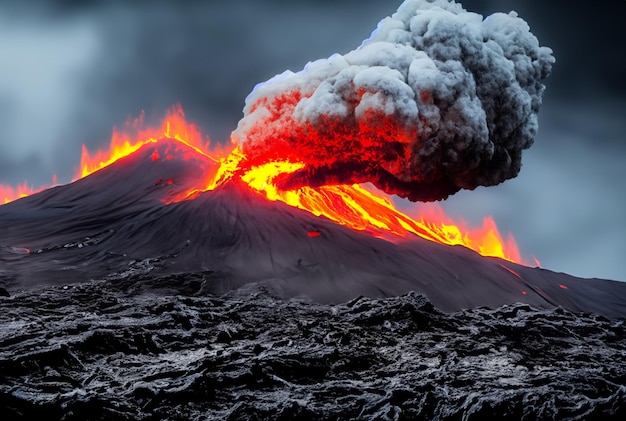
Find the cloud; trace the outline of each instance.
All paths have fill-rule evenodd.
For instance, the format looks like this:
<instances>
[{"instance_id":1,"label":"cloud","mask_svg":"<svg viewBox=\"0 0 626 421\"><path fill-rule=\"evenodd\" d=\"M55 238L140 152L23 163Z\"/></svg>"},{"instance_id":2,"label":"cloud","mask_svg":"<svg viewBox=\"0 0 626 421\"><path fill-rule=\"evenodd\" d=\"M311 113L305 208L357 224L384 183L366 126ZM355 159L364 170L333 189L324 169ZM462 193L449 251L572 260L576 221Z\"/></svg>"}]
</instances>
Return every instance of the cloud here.
<instances>
[{"instance_id":1,"label":"cloud","mask_svg":"<svg viewBox=\"0 0 626 421\"><path fill-rule=\"evenodd\" d=\"M246 100L244 115L234 134L252 161L281 158L306 163L307 167L283 180L282 187L363 182L371 182L384 191L417 201L441 200L460 190L498 184L517 175L521 166L521 151L531 146L537 130L537 117L546 79L554 62L550 48L541 47L526 23L514 13L498 13L483 19L481 15L465 11L460 4L446 1L407 0L392 17L383 19L372 36L351 52L312 62L298 73L287 71L257 86Z\"/></svg>"}]
</instances>

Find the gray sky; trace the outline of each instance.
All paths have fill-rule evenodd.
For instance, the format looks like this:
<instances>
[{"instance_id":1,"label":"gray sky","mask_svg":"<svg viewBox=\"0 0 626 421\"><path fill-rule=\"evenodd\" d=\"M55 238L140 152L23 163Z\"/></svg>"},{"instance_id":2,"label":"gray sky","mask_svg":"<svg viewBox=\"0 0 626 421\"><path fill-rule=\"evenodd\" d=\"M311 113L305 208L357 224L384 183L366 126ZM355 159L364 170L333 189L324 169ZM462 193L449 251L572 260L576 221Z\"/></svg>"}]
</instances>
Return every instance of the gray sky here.
<instances>
[{"instance_id":1,"label":"gray sky","mask_svg":"<svg viewBox=\"0 0 626 421\"><path fill-rule=\"evenodd\" d=\"M350 51L367 37L381 18L394 12L401 0L285 1L105 1L33 1L32 2L0 1L0 184L15 184L25 181L34 186L49 182L55 173L61 182L69 181L78 165L82 143L93 149L107 146L112 128L145 110L149 120L159 120L170 106L180 101L190 119L198 123L214 141L225 141L240 119L245 97L255 85L286 69L299 70L310 60ZM591 10L581 1L472 0L463 2L465 8L487 15L496 11L516 10L528 22L542 44L553 48L557 61L547 84L535 146L525 152L521 174L499 186L460 192L442 204L449 214L477 223L486 215L493 215L502 232L512 231L525 257L537 256L544 267L581 276L626 280L626 165L622 164L626 154L626 66L623 48L626 38L621 19L626 13L626 1L604 0Z\"/></svg>"}]
</instances>

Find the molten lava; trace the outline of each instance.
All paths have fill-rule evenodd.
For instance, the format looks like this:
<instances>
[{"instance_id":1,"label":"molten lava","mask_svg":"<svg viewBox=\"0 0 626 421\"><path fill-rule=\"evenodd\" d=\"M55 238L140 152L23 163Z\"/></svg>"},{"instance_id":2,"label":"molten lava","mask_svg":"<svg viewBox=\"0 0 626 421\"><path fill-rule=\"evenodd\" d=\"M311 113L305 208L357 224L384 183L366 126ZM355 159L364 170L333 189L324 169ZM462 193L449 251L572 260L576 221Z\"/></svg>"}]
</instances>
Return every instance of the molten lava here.
<instances>
[{"instance_id":1,"label":"molten lava","mask_svg":"<svg viewBox=\"0 0 626 421\"><path fill-rule=\"evenodd\" d=\"M23 183L14 188L10 186L0 185L0 204L4 203L5 204L17 199L28 196L32 194L36 193L40 190L31 188L27 183Z\"/></svg>"},{"instance_id":2,"label":"molten lava","mask_svg":"<svg viewBox=\"0 0 626 421\"><path fill-rule=\"evenodd\" d=\"M111 164L119 159L129 155L136 151L146 144L153 143L164 137L174 139L190 147L200 154L212 159L207 153L209 145L208 138L203 138L201 132L197 126L186 121L182 107L178 105L171 110L158 128L144 128L144 118L143 113L140 117L127 122L127 130L123 132L114 130L108 151L98 151L92 156L83 144L80 168L74 180L88 176L94 172ZM157 161L161 158L156 150L152 157L153 161ZM168 158L167 154L164 158Z\"/></svg>"},{"instance_id":3,"label":"molten lava","mask_svg":"<svg viewBox=\"0 0 626 421\"><path fill-rule=\"evenodd\" d=\"M286 178L306 167L305 162L293 162L276 155L276 149L264 159L257 153L252 160L238 147L233 145L223 150L214 147L209 151L208 138L203 137L197 126L186 121L182 108L178 106L171 110L158 128L143 129L143 117L130 121L126 133L114 130L109 149L92 154L83 146L81 162L76 179L82 178L111 164L121 158L132 154L143 146L158 142L162 138L175 139L212 162L215 170L208 172L189 190L167 201L169 203L192 199L202 192L214 189L229 182L244 182L253 190L273 201L280 201L359 231L364 231L389 241L400 241L414 235L446 245L462 245L483 255L497 257L519 263L523 263L514 239L510 236L504 241L491 217L484 218L483 226L477 229L466 229L463 224L454 221L446 215L440 207L429 206L430 211L422 211L418 206L418 218L412 218L396 209L389 198L378 192L370 191L366 186L355 184L320 185L313 187L305 185L296 186L290 185L290 189L280 188ZM0 186L0 196L5 203L36 192L23 186L13 189ZM172 155L160 153L156 149L149 157L154 162L171 159ZM313 230L307 234L313 238L324 234ZM175 180L168 179L165 185L171 185ZM293 183L294 178L290 178L288 182Z\"/></svg>"},{"instance_id":4,"label":"molten lava","mask_svg":"<svg viewBox=\"0 0 626 421\"><path fill-rule=\"evenodd\" d=\"M0 184L0 205L5 204L18 199L29 196L51 187L57 184L56 176L53 176L51 184L43 186L36 188L31 187L25 182L20 184L16 187L9 186Z\"/></svg>"}]
</instances>

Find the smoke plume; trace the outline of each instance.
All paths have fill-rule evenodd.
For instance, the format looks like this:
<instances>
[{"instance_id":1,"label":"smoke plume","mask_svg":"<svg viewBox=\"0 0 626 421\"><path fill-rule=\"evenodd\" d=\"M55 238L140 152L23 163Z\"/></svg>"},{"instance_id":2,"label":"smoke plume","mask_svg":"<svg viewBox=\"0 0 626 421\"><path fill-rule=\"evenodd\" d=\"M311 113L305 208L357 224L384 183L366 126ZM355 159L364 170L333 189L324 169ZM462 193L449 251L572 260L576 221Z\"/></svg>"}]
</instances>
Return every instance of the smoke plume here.
<instances>
[{"instance_id":1,"label":"smoke plume","mask_svg":"<svg viewBox=\"0 0 626 421\"><path fill-rule=\"evenodd\" d=\"M526 22L514 13L497 13L486 18L464 10L460 4L445 0L406 0L393 15L382 20L372 35L353 51L312 62L296 73L287 71L257 86L246 100L244 115L232 137L241 144L252 165L270 160L287 160L305 163L305 168L276 180L283 189L332 184L370 182L388 193L418 201L440 200L460 190L498 184L517 175L521 167L522 151L531 146L538 127L537 117L546 79L554 62L551 49L540 46Z\"/></svg>"}]
</instances>

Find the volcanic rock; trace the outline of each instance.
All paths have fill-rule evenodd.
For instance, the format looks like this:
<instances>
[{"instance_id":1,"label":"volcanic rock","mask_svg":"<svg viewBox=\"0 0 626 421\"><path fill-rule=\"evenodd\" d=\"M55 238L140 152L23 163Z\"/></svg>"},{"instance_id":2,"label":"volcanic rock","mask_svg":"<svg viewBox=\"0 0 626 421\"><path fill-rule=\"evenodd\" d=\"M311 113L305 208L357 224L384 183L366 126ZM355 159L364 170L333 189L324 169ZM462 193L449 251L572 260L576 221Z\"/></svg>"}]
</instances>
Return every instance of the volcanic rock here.
<instances>
[{"instance_id":1,"label":"volcanic rock","mask_svg":"<svg viewBox=\"0 0 626 421\"><path fill-rule=\"evenodd\" d=\"M561 308L541 310L525 304L506 305L495 309L479 308L446 314L435 308L424 296L413 293L385 299L357 297L347 303L327 305L299 299L280 299L255 284L220 296L205 293L193 280L210 281L212 274L199 273L186 276L162 276L142 275L62 286L42 287L0 299L0 410L4 419L124 420L269 419L470 419L622 419L626 414L626 332L625 323L590 314L573 313Z\"/></svg>"}]
</instances>

